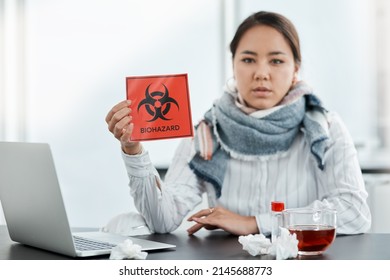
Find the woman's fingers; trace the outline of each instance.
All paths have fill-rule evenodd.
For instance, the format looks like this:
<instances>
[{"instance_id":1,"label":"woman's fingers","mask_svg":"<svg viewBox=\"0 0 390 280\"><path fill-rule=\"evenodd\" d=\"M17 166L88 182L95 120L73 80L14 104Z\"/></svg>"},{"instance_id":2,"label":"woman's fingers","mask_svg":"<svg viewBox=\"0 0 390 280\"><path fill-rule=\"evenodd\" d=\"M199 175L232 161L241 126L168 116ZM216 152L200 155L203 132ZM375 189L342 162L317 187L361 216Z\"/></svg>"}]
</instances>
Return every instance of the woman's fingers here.
<instances>
[{"instance_id":1,"label":"woman's fingers","mask_svg":"<svg viewBox=\"0 0 390 280\"><path fill-rule=\"evenodd\" d=\"M118 132L118 130L122 130L124 125L128 124L131 119L130 112L131 114L131 109L127 107L123 108L114 114L108 124L108 128L113 134L117 134Z\"/></svg>"},{"instance_id":2,"label":"woman's fingers","mask_svg":"<svg viewBox=\"0 0 390 280\"><path fill-rule=\"evenodd\" d=\"M204 226L200 224L196 224L187 229L188 234L191 235L195 233L200 230L200 229L204 227Z\"/></svg>"},{"instance_id":3,"label":"woman's fingers","mask_svg":"<svg viewBox=\"0 0 390 280\"><path fill-rule=\"evenodd\" d=\"M188 221L192 221L194 217L195 218L199 218L203 217L208 216L213 213L218 209L215 208L209 208L201 210L200 211L194 214L190 217L189 216Z\"/></svg>"},{"instance_id":4,"label":"woman's fingers","mask_svg":"<svg viewBox=\"0 0 390 280\"><path fill-rule=\"evenodd\" d=\"M108 124L112 119L115 114L122 109L131 105L131 101L129 100L124 100L117 104L110 110L105 119L106 123Z\"/></svg>"},{"instance_id":5,"label":"woman's fingers","mask_svg":"<svg viewBox=\"0 0 390 280\"><path fill-rule=\"evenodd\" d=\"M132 117L127 115L124 115L122 118L115 123L113 128L111 132L112 132L117 139L120 139L124 133L126 133L128 129L128 127L132 119Z\"/></svg>"},{"instance_id":6,"label":"woman's fingers","mask_svg":"<svg viewBox=\"0 0 390 280\"><path fill-rule=\"evenodd\" d=\"M126 127L122 128L120 137L120 141L125 143L127 142L131 142L131 137L134 126L134 124L132 123L129 124L124 126ZM131 117L130 120L131 122Z\"/></svg>"},{"instance_id":7,"label":"woman's fingers","mask_svg":"<svg viewBox=\"0 0 390 280\"><path fill-rule=\"evenodd\" d=\"M106 117L106 123L107 121L109 131L114 134L117 139L119 135L119 134L122 130L125 127L123 126L127 124L131 121L131 117L130 115L132 111L130 107L129 106L129 101L122 101L113 107Z\"/></svg>"},{"instance_id":8,"label":"woman's fingers","mask_svg":"<svg viewBox=\"0 0 390 280\"><path fill-rule=\"evenodd\" d=\"M218 228L218 227L213 224L212 220L214 220L210 215L214 214L217 210L217 208L208 208L199 211L187 219L189 221L193 221L197 223L191 227L187 230L188 234L191 235L198 231L203 227L210 230Z\"/></svg>"},{"instance_id":9,"label":"woman's fingers","mask_svg":"<svg viewBox=\"0 0 390 280\"><path fill-rule=\"evenodd\" d=\"M131 154L138 154L142 148L138 142L131 141L131 137L135 124L131 123L132 119L131 113L132 111L130 107L132 101L126 100L117 104L110 110L105 119L108 126L109 131L121 142L122 148L125 153Z\"/></svg>"},{"instance_id":10,"label":"woman's fingers","mask_svg":"<svg viewBox=\"0 0 390 280\"><path fill-rule=\"evenodd\" d=\"M230 211L222 207L204 209L198 212L191 216L188 220L196 223L195 225L188 229L189 234L193 234L200 229L203 228L210 230L218 228L226 231L236 235L247 235L253 233L258 233L259 231L256 220L255 216L243 216Z\"/></svg>"}]
</instances>

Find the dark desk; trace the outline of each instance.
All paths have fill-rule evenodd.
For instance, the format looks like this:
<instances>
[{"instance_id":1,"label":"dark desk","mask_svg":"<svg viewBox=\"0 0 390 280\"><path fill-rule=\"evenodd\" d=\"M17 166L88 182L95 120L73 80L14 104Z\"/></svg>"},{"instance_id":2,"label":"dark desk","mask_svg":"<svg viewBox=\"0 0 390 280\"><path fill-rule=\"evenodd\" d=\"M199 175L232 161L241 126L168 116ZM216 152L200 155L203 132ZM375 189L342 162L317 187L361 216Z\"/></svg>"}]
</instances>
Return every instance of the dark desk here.
<instances>
[{"instance_id":1,"label":"dark desk","mask_svg":"<svg viewBox=\"0 0 390 280\"><path fill-rule=\"evenodd\" d=\"M220 260L273 259L270 255L253 257L243 250L241 245L238 241L238 237L234 236L222 231L209 231L203 230L192 236L188 236L185 231L180 231L170 234L159 234L137 237L139 238L175 244L177 247L173 249L159 251L149 252L146 260ZM313 257L299 257L303 259L358 260L390 260L390 234L360 234L362 235L344 236L339 236L325 254ZM69 259L68 257L27 246L16 243L10 240L6 226L0 226L0 259L20 259L24 260L33 259L41 260L64 259ZM108 255L100 257L102 259L107 259Z\"/></svg>"}]
</instances>

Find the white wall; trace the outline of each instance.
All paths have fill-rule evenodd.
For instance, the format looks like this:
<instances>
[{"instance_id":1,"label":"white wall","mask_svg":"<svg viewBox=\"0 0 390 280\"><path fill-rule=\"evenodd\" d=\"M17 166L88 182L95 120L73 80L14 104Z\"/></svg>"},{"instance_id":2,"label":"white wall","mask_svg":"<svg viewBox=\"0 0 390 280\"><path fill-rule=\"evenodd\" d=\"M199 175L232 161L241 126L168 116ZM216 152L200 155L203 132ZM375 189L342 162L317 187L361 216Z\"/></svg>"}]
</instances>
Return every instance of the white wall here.
<instances>
[{"instance_id":1,"label":"white wall","mask_svg":"<svg viewBox=\"0 0 390 280\"><path fill-rule=\"evenodd\" d=\"M135 209L127 185L127 178L120 155L119 144L108 131L104 119L109 109L115 104L125 98L125 77L132 75L179 73L188 73L193 117L193 122L197 122L219 94L225 81L229 76L230 62L227 48L238 22L255 11L262 10L281 12L291 19L296 25L302 41L303 62L302 77L309 81L329 107L339 112L357 141L375 139L375 63L373 47L373 9L369 0L332 0L322 1L300 0L289 1L273 0L221 0L217 1L199 0L142 0L99 1L95 0L25 0L26 6L25 29L25 72L26 135L24 140L35 142L47 142L51 144L71 224L75 226L102 226L115 214ZM179 140L165 140L145 143L154 162L159 166L167 166Z\"/></svg>"}]
</instances>

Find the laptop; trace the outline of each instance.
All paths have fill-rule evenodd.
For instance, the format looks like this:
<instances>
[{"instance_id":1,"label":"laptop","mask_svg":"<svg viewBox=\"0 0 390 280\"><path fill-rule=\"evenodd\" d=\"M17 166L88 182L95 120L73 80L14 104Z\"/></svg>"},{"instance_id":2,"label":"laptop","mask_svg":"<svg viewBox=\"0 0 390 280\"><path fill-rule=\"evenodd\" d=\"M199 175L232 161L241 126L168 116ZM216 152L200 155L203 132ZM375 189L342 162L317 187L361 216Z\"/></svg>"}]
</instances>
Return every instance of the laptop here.
<instances>
[{"instance_id":1,"label":"laptop","mask_svg":"<svg viewBox=\"0 0 390 280\"><path fill-rule=\"evenodd\" d=\"M134 244L140 245L143 251L164 249L177 247L175 245L102 232L86 232L72 233L68 219L50 148L47 143L0 142L0 198L10 237L13 241L54 252L73 257L84 257L110 254L112 248L130 238Z\"/></svg>"}]
</instances>

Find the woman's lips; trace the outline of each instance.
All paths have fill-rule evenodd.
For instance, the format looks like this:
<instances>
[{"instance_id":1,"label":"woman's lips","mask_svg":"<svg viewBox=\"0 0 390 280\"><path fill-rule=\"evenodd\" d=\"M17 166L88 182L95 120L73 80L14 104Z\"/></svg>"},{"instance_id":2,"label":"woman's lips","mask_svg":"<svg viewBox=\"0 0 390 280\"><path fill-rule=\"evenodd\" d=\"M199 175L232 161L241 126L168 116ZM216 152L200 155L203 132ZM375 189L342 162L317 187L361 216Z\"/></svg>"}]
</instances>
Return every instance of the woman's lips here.
<instances>
[{"instance_id":1,"label":"woman's lips","mask_svg":"<svg viewBox=\"0 0 390 280\"><path fill-rule=\"evenodd\" d=\"M271 95L271 90L265 87L257 87L252 90L253 94L257 97L267 97Z\"/></svg>"}]
</instances>

